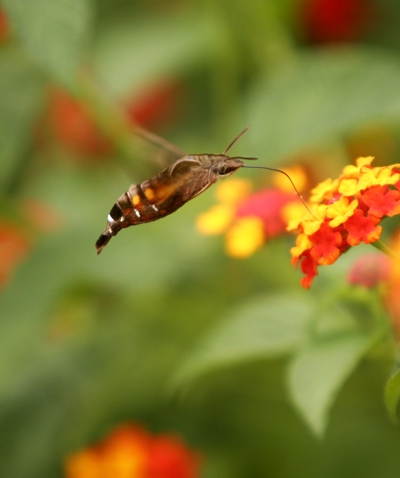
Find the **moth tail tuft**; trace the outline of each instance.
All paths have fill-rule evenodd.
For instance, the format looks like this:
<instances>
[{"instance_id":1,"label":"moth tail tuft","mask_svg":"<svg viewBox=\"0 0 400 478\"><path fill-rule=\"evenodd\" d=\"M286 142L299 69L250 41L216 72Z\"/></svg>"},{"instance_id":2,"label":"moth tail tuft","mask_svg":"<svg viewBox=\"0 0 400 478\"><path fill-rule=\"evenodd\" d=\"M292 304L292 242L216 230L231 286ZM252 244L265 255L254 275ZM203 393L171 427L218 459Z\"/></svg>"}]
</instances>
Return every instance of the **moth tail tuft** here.
<instances>
[{"instance_id":1,"label":"moth tail tuft","mask_svg":"<svg viewBox=\"0 0 400 478\"><path fill-rule=\"evenodd\" d=\"M101 235L97 241L95 245L97 250L96 252L97 256L101 251L107 244L110 240L112 237L114 235L107 230L105 230Z\"/></svg>"}]
</instances>

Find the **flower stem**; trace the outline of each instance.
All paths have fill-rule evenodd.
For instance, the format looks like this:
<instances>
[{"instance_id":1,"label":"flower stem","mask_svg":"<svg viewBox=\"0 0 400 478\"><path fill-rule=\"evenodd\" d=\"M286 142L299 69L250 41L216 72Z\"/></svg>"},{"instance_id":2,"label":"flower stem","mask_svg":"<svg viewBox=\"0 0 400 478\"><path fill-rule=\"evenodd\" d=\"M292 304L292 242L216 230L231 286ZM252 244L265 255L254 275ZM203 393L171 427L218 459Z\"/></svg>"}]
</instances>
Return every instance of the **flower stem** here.
<instances>
[{"instance_id":1,"label":"flower stem","mask_svg":"<svg viewBox=\"0 0 400 478\"><path fill-rule=\"evenodd\" d=\"M379 239L379 240L371 244L373 246L382 252L383 252L389 256L394 259L398 258L398 256L395 251L391 248L385 243L383 241Z\"/></svg>"}]
</instances>

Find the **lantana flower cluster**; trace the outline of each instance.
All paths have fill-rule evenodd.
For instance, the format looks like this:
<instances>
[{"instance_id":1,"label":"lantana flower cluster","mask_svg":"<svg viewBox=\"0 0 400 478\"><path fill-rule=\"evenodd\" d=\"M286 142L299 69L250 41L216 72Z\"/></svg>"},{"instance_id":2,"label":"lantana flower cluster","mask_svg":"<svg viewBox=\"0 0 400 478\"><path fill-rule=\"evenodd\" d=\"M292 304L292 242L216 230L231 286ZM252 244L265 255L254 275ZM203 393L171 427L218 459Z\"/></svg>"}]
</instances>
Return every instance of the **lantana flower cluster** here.
<instances>
[{"instance_id":1,"label":"lantana flower cluster","mask_svg":"<svg viewBox=\"0 0 400 478\"><path fill-rule=\"evenodd\" d=\"M289 204L299 202L295 193L284 191L276 187L262 189L252 193L252 184L249 180L233 178L221 182L216 189L216 193L219 203L198 217L197 222L197 228L202 234L210 235L226 233L226 251L229 256L236 258L246 258L262 247L267 240L286 233L287 222L284 216L284 208Z\"/></svg>"},{"instance_id":2,"label":"lantana flower cluster","mask_svg":"<svg viewBox=\"0 0 400 478\"><path fill-rule=\"evenodd\" d=\"M136 424L125 424L115 430L99 444L75 453L67 458L65 466L65 478L72 478L197 478L200 474L201 459L198 453L191 450L177 437L170 435L152 435Z\"/></svg>"},{"instance_id":3,"label":"lantana flower cluster","mask_svg":"<svg viewBox=\"0 0 400 478\"><path fill-rule=\"evenodd\" d=\"M300 260L302 272L306 275L301 279L301 285L308 289L311 285L314 277L318 274L317 267L321 265L329 265L334 263L342 253L346 252L351 247L362 243L369 244L379 241L382 231L381 220L386 216L391 217L400 213L400 164L382 167L371 167L374 157L358 158L355 166L350 165L345 167L342 174L335 180L327 179L312 190L310 201L314 203L312 207L313 214L307 213L300 218L290 221L288 229L293 230L297 228L300 232L296 241L296 246L291 249L292 263L296 266Z\"/></svg>"}]
</instances>

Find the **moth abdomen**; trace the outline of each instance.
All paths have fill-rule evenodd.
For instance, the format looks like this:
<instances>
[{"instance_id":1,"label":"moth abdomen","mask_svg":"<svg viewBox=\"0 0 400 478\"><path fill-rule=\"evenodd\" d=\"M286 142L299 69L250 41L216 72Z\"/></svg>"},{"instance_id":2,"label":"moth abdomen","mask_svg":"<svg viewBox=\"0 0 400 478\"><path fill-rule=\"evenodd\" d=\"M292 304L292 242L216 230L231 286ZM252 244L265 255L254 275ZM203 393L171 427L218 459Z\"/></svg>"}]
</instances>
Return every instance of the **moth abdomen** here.
<instances>
[{"instance_id":1,"label":"moth abdomen","mask_svg":"<svg viewBox=\"0 0 400 478\"><path fill-rule=\"evenodd\" d=\"M99 254L103 248L109 241L112 237L114 235L107 230L105 230L101 235L97 241L95 245L97 250L97 254Z\"/></svg>"},{"instance_id":2,"label":"moth abdomen","mask_svg":"<svg viewBox=\"0 0 400 478\"><path fill-rule=\"evenodd\" d=\"M110 240L114 236L122 229L122 224L124 220L124 216L123 216L122 212L117 203L113 207L108 216L107 226L99 238L96 243L97 254L99 254L103 248Z\"/></svg>"},{"instance_id":3,"label":"moth abdomen","mask_svg":"<svg viewBox=\"0 0 400 478\"><path fill-rule=\"evenodd\" d=\"M97 254L99 254L103 248L110 240L114 236L123 228L133 224L126 218L132 210L132 205L128 193L124 193L114 205L111 210L107 218L107 226L99 238L96 243Z\"/></svg>"},{"instance_id":4,"label":"moth abdomen","mask_svg":"<svg viewBox=\"0 0 400 478\"><path fill-rule=\"evenodd\" d=\"M120 221L121 217L122 217L123 219L124 215L120 206L118 202L116 203L115 203L111 210L109 214L108 221L109 219L109 222L111 217L112 221Z\"/></svg>"}]
</instances>

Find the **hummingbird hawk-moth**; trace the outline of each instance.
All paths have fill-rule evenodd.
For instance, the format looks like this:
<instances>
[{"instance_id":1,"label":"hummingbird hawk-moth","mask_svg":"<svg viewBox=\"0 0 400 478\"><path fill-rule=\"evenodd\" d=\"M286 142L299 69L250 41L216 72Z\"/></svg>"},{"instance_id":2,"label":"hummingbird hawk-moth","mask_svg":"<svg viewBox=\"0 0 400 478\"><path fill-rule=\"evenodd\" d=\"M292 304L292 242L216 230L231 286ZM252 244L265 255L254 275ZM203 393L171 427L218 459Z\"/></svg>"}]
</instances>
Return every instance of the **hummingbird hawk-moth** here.
<instances>
[{"instance_id":1,"label":"hummingbird hawk-moth","mask_svg":"<svg viewBox=\"0 0 400 478\"><path fill-rule=\"evenodd\" d=\"M139 184L132 184L128 191L119 198L112 208L108 216L107 226L96 243L97 254L99 254L106 244L122 229L130 226L154 221L173 213L187 202L200 194L220 179L231 175L245 164L239 159L256 159L258 158L230 157L225 155L232 146L248 129L247 127L228 147L222 154L192 154L184 156L173 163L154 177Z\"/></svg>"},{"instance_id":2,"label":"hummingbird hawk-moth","mask_svg":"<svg viewBox=\"0 0 400 478\"><path fill-rule=\"evenodd\" d=\"M242 167L267 169L280 172L287 176L304 205L309 209L303 199L298 192L291 179L284 171L272 168L260 166L245 166L241 159L254 160L258 158L246 157L230 157L226 154L236 141L248 130L247 126L231 143L222 154L192 154L184 156L177 160L168 167L152 178L138 184L131 185L128 191L119 198L112 208L108 216L107 226L96 243L97 255L114 236L122 229L134 225L151 222L162 218L174 212L190 200L196 197L222 178L228 177Z\"/></svg>"}]
</instances>

